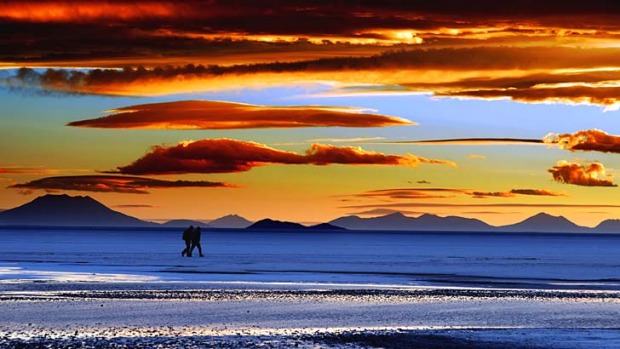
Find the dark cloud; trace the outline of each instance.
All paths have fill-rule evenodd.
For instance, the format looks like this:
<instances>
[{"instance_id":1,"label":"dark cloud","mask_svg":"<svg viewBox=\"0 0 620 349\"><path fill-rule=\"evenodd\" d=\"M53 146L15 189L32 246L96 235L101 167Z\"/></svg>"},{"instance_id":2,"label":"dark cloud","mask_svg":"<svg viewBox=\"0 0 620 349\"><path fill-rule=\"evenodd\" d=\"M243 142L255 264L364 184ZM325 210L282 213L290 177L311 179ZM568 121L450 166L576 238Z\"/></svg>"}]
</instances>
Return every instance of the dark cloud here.
<instances>
[{"instance_id":1,"label":"dark cloud","mask_svg":"<svg viewBox=\"0 0 620 349\"><path fill-rule=\"evenodd\" d=\"M521 145L519 144L528 145L532 145L543 144L543 140L536 139L503 138L457 138L455 139L444 139L426 140L404 141L383 141L378 143L393 144L404 144L427 145Z\"/></svg>"},{"instance_id":2,"label":"dark cloud","mask_svg":"<svg viewBox=\"0 0 620 349\"><path fill-rule=\"evenodd\" d=\"M506 191L484 191L455 188L398 188L396 189L385 189L368 191L357 194L348 195L345 197L361 198L396 199L402 200L433 199L439 199L452 198L458 195L467 195L475 198L498 197L506 198L521 195L550 196L566 196L565 194L559 193L544 189L514 189Z\"/></svg>"},{"instance_id":3,"label":"dark cloud","mask_svg":"<svg viewBox=\"0 0 620 349\"><path fill-rule=\"evenodd\" d=\"M379 198L402 199L427 199L450 198L454 197L457 194L461 194L468 193L468 190L462 189L440 188L401 188L397 189L387 189L368 191L363 193L350 195L354 197Z\"/></svg>"},{"instance_id":4,"label":"dark cloud","mask_svg":"<svg viewBox=\"0 0 620 349\"><path fill-rule=\"evenodd\" d=\"M199 187L205 188L220 187L235 187L232 185L220 182L198 181L187 181L183 180L171 181L139 177L125 176L91 175L83 176L64 176L50 177L34 180L26 183L11 185L9 188L31 191L32 190L44 190L49 192L62 191L114 192L115 193L148 194L148 190L153 189Z\"/></svg>"},{"instance_id":5,"label":"dark cloud","mask_svg":"<svg viewBox=\"0 0 620 349\"><path fill-rule=\"evenodd\" d=\"M607 175L603 163L595 162L585 165L579 163L564 161L559 161L557 165L549 169L548 172L551 173L553 180L561 183L585 186L592 186L615 187L618 186L612 182L611 176Z\"/></svg>"},{"instance_id":6,"label":"dark cloud","mask_svg":"<svg viewBox=\"0 0 620 349\"><path fill-rule=\"evenodd\" d=\"M217 101L188 100L172 102L137 105L114 109L110 115L94 119L71 122L69 126L104 128L113 128L132 129L136 128L149 129L227 129L272 128L323 127L331 126L350 127L376 127L406 125L415 124L410 121L401 118L369 113L362 113L365 109L348 107L304 106L277 107Z\"/></svg>"},{"instance_id":7,"label":"dark cloud","mask_svg":"<svg viewBox=\"0 0 620 349\"><path fill-rule=\"evenodd\" d=\"M376 216L387 215L397 213L405 214L409 214L413 215L426 213L427 212L414 211L404 210L382 209L375 209L371 210L367 210L358 212L353 212L348 214L354 215L367 216Z\"/></svg>"},{"instance_id":8,"label":"dark cloud","mask_svg":"<svg viewBox=\"0 0 620 349\"><path fill-rule=\"evenodd\" d=\"M485 204L465 203L461 204L445 203L423 202L403 202L399 203L380 203L352 205L338 207L345 209L392 209L397 210L413 208L422 209L429 207L469 208L536 208L606 208L615 209L620 208L620 205L606 204L537 204L515 203L495 203Z\"/></svg>"},{"instance_id":9,"label":"dark cloud","mask_svg":"<svg viewBox=\"0 0 620 349\"><path fill-rule=\"evenodd\" d=\"M620 136L612 135L600 130L593 129L580 131L570 134L564 134L550 133L541 139L490 138L471 138L449 139L424 140L410 141L381 141L381 143L394 144L436 145L502 145L523 144L540 145L545 144L557 146L563 149L574 151L593 151L609 153L620 153ZM471 154L469 158L477 158L482 157L481 155Z\"/></svg>"},{"instance_id":10,"label":"dark cloud","mask_svg":"<svg viewBox=\"0 0 620 349\"><path fill-rule=\"evenodd\" d=\"M440 40L468 39L481 42L519 38L525 42L539 37L560 39L576 37L599 37L613 34L618 27L619 11L617 3L599 0L585 5L581 2L569 1L542 4L533 0L499 6L493 1L443 1L391 1L373 2L345 1L321 3L307 1L284 4L280 1L236 1L130 2L126 1L50 2L0 2L0 55L5 56L5 61L45 60L132 57L152 57L155 53L165 56L184 56L208 53L207 45L214 41L239 40L246 37L248 41L276 41L275 48L285 40L312 41L327 46L341 42L356 43L403 44L425 42L431 45Z\"/></svg>"},{"instance_id":11,"label":"dark cloud","mask_svg":"<svg viewBox=\"0 0 620 349\"><path fill-rule=\"evenodd\" d=\"M509 191L504 191L488 192L478 191L474 191L469 194L471 195L475 198L496 197L512 197L516 196L515 194Z\"/></svg>"},{"instance_id":12,"label":"dark cloud","mask_svg":"<svg viewBox=\"0 0 620 349\"><path fill-rule=\"evenodd\" d=\"M542 189L513 189L508 191L496 191L492 192L488 191L487 192L481 191L474 191L469 194L476 198L495 197L514 197L518 195L543 196L566 196L566 194L556 192L548 190Z\"/></svg>"},{"instance_id":13,"label":"dark cloud","mask_svg":"<svg viewBox=\"0 0 620 349\"><path fill-rule=\"evenodd\" d=\"M51 172L51 170L47 169L40 168L18 167L0 167L0 175L3 174L43 174Z\"/></svg>"},{"instance_id":14,"label":"dark cloud","mask_svg":"<svg viewBox=\"0 0 620 349\"><path fill-rule=\"evenodd\" d=\"M513 194L525 195L542 196L566 196L566 194L543 189L512 189L510 192Z\"/></svg>"},{"instance_id":15,"label":"dark cloud","mask_svg":"<svg viewBox=\"0 0 620 349\"><path fill-rule=\"evenodd\" d=\"M593 151L615 153L620 153L620 136L612 135L600 130L593 129L580 131L570 134L561 134L549 133L544 139L544 143L557 145L561 148L573 151Z\"/></svg>"},{"instance_id":16,"label":"dark cloud","mask_svg":"<svg viewBox=\"0 0 620 349\"><path fill-rule=\"evenodd\" d=\"M152 147L151 151L130 165L119 167L116 172L126 174L171 174L194 173L217 173L240 172L248 171L255 167L269 164L310 165L327 165L334 164L357 165L377 165L416 166L422 163L440 164L454 166L453 162L442 160L428 159L410 154L400 155L392 155L363 150L358 147L339 147L330 145L314 144L303 154L275 149L262 144L228 139L206 139L194 142L184 142L172 147L158 146Z\"/></svg>"}]
</instances>

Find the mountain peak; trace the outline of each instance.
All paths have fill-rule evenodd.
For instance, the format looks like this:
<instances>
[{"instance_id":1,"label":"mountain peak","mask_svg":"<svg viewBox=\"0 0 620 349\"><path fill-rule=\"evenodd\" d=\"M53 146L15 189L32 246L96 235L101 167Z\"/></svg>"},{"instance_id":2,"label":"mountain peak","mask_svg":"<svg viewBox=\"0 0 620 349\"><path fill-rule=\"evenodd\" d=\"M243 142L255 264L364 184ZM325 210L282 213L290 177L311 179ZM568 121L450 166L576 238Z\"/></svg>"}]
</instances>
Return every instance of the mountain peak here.
<instances>
[{"instance_id":1,"label":"mountain peak","mask_svg":"<svg viewBox=\"0 0 620 349\"><path fill-rule=\"evenodd\" d=\"M306 229L306 227L298 223L283 221L275 220L267 218L258 221L246 228L249 229L266 229L293 230Z\"/></svg>"},{"instance_id":2,"label":"mountain peak","mask_svg":"<svg viewBox=\"0 0 620 349\"><path fill-rule=\"evenodd\" d=\"M216 228L234 228L238 229L245 228L251 225L252 222L236 214L231 214L224 216L211 221L208 224L209 227Z\"/></svg>"},{"instance_id":3,"label":"mountain peak","mask_svg":"<svg viewBox=\"0 0 620 349\"><path fill-rule=\"evenodd\" d=\"M554 216L545 212L539 212L539 213L529 218L563 218L562 216Z\"/></svg>"},{"instance_id":4,"label":"mountain peak","mask_svg":"<svg viewBox=\"0 0 620 349\"><path fill-rule=\"evenodd\" d=\"M128 226L151 226L155 223L146 222L110 209L98 201L89 196L72 196L65 194L48 194L37 198L23 205L6 211L0 212L0 224L7 225L55 226Z\"/></svg>"},{"instance_id":5,"label":"mountain peak","mask_svg":"<svg viewBox=\"0 0 620 349\"><path fill-rule=\"evenodd\" d=\"M528 218L524 221L550 221L548 222L557 221L564 221L572 223L566 218L562 216L556 216L543 212L541 212Z\"/></svg>"},{"instance_id":6,"label":"mountain peak","mask_svg":"<svg viewBox=\"0 0 620 349\"><path fill-rule=\"evenodd\" d=\"M577 225L563 216L554 216L544 212L541 212L537 214L527 218L520 222L514 224L501 227L502 230L515 231L550 232L569 232L582 231L583 227Z\"/></svg>"},{"instance_id":7,"label":"mountain peak","mask_svg":"<svg viewBox=\"0 0 620 349\"><path fill-rule=\"evenodd\" d=\"M384 216L383 217L401 218L403 217L408 218L410 217L405 216L403 213L399 212L393 212L395 213L391 213Z\"/></svg>"}]
</instances>

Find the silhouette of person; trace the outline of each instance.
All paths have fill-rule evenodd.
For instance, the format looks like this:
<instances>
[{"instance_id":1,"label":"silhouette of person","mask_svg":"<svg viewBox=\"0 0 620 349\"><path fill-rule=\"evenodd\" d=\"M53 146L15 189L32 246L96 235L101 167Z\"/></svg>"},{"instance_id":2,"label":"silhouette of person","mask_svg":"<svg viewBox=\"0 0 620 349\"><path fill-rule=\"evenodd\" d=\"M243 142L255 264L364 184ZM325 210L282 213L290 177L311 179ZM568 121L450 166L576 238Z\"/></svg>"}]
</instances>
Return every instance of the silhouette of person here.
<instances>
[{"instance_id":1,"label":"silhouette of person","mask_svg":"<svg viewBox=\"0 0 620 349\"><path fill-rule=\"evenodd\" d=\"M191 251L190 247L191 247L192 236L194 233L194 227L190 225L190 227L185 230L182 235L182 239L184 240L185 244L185 248L181 253L182 256L188 255L186 256L191 257Z\"/></svg>"},{"instance_id":2,"label":"silhouette of person","mask_svg":"<svg viewBox=\"0 0 620 349\"><path fill-rule=\"evenodd\" d=\"M191 247L189 251L189 256L191 256L194 249L196 246L198 249L199 255L200 257L204 257L202 250L202 247L200 242L201 238L201 229L200 227L196 227L193 231L192 235L191 236Z\"/></svg>"}]
</instances>

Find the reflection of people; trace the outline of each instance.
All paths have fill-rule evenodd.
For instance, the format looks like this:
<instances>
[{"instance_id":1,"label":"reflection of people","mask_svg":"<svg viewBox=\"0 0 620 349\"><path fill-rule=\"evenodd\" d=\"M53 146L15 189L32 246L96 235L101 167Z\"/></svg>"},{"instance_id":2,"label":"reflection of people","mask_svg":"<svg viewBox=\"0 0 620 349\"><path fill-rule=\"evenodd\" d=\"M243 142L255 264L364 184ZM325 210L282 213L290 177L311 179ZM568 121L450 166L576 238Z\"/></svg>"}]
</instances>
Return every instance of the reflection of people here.
<instances>
[{"instance_id":1,"label":"reflection of people","mask_svg":"<svg viewBox=\"0 0 620 349\"><path fill-rule=\"evenodd\" d=\"M201 239L201 229L200 227L196 227L193 231L191 235L191 247L189 251L189 256L191 256L194 248L197 247L198 249L199 255L200 257L204 257L200 241Z\"/></svg>"},{"instance_id":2,"label":"reflection of people","mask_svg":"<svg viewBox=\"0 0 620 349\"><path fill-rule=\"evenodd\" d=\"M192 235L194 231L194 230L193 226L191 226L185 230L182 235L182 239L184 240L185 244L185 248L181 253L183 257L187 254L188 257L191 257L191 250L190 248L192 239Z\"/></svg>"}]
</instances>

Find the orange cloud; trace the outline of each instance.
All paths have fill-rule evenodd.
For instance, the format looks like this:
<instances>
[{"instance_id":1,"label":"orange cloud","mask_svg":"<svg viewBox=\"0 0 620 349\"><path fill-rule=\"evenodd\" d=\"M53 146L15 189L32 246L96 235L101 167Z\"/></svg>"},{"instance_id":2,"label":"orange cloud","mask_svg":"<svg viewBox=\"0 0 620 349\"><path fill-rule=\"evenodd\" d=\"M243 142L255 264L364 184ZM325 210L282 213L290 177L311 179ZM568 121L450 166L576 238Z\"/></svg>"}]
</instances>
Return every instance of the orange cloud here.
<instances>
[{"instance_id":1,"label":"orange cloud","mask_svg":"<svg viewBox=\"0 0 620 349\"><path fill-rule=\"evenodd\" d=\"M548 170L551 174L554 181L569 184L584 186L593 186L616 187L617 185L613 183L609 175L607 175L604 166L598 162L593 162L586 166L578 163L573 163L566 161L559 161L556 166L553 167Z\"/></svg>"},{"instance_id":2,"label":"orange cloud","mask_svg":"<svg viewBox=\"0 0 620 349\"><path fill-rule=\"evenodd\" d=\"M141 129L228 129L273 128L321 127L331 126L350 127L376 127L406 125L411 125L415 123L405 119L377 114L363 113L366 109L347 107L308 106L277 107L216 101L189 100L163 103L144 104L114 109L110 115L94 119L71 122L69 126L104 128Z\"/></svg>"},{"instance_id":3,"label":"orange cloud","mask_svg":"<svg viewBox=\"0 0 620 349\"><path fill-rule=\"evenodd\" d=\"M173 147L154 146L149 153L129 165L121 167L110 173L137 174L170 174L193 173L217 173L240 172L248 171L255 167L270 164L290 164L326 165L335 164L358 165L377 165L416 166L422 163L440 164L452 166L456 166L453 162L444 160L428 159L411 154L399 155L392 155L364 150L358 147L339 147L330 145L314 144L303 154L275 149L262 144L228 139L206 139L194 142L183 142Z\"/></svg>"},{"instance_id":4,"label":"orange cloud","mask_svg":"<svg viewBox=\"0 0 620 349\"><path fill-rule=\"evenodd\" d=\"M489 99L504 98L509 98L516 101L531 103L539 103L543 102L573 104L592 104L605 106L615 110L620 108L620 86L620 81L613 81L614 86L581 86L573 82L567 82L568 86L561 86L538 88L504 89L466 90L465 91L443 92L436 93L437 96L462 97L469 97Z\"/></svg>"},{"instance_id":5,"label":"orange cloud","mask_svg":"<svg viewBox=\"0 0 620 349\"><path fill-rule=\"evenodd\" d=\"M572 151L580 150L581 151L593 151L615 153L620 153L620 136L612 135L600 130L593 129L591 130L585 130L576 132L572 134L559 134L551 133L544 137L544 142L548 144L554 144L559 146L560 148Z\"/></svg>"},{"instance_id":6,"label":"orange cloud","mask_svg":"<svg viewBox=\"0 0 620 349\"><path fill-rule=\"evenodd\" d=\"M28 68L21 69L15 77L4 79L3 83L15 88L32 88L44 91L115 95L151 95L237 88L241 86L264 86L310 82L332 81L347 86L363 84L379 87L378 93L427 92L446 97L504 98L557 101L572 100L605 105L612 103L614 88L604 83L620 79L620 48L591 49L532 47L478 47L473 48L427 49L392 51L369 57L334 57L291 62L206 66L198 65L170 66L147 69L143 67L119 69L100 69L89 71L49 70L40 73ZM617 70L599 72L595 71L576 73L576 70L601 69L611 67ZM386 90L386 86L395 86L399 88ZM416 76L415 82L411 81L411 76Z\"/></svg>"},{"instance_id":7,"label":"orange cloud","mask_svg":"<svg viewBox=\"0 0 620 349\"><path fill-rule=\"evenodd\" d=\"M139 177L125 176L91 175L85 175L83 176L67 176L49 177L36 180L21 184L16 184L8 187L23 190L29 193L32 190L44 190L49 192L62 191L115 192L113 193L147 194L149 189L177 188L194 187L235 187L229 184L220 182L198 181L186 181L182 180L172 181Z\"/></svg>"},{"instance_id":8,"label":"orange cloud","mask_svg":"<svg viewBox=\"0 0 620 349\"><path fill-rule=\"evenodd\" d=\"M105 1L73 2L39 2L33 2L21 1L19 2L6 2L0 3L0 18L29 22L86 22L94 20L130 20L171 17L181 15L181 4L168 3L148 1L146 2L109 2Z\"/></svg>"}]
</instances>

